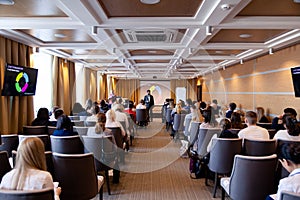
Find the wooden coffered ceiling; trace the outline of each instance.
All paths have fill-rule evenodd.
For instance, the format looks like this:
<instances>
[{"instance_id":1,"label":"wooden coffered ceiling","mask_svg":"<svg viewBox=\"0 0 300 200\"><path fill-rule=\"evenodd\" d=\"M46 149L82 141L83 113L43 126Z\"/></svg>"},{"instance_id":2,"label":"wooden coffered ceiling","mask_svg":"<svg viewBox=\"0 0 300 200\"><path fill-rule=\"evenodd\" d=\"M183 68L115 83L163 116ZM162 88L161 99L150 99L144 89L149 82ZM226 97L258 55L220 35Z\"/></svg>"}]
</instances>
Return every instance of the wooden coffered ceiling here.
<instances>
[{"instance_id":1,"label":"wooden coffered ceiling","mask_svg":"<svg viewBox=\"0 0 300 200\"><path fill-rule=\"evenodd\" d=\"M14 6L0 5L0 34L18 41L70 60L81 63L87 67L118 78L128 78L151 79L155 76L159 79L193 78L218 69L239 63L241 59L245 60L268 53L271 47L274 52L280 48L296 43L300 41L300 4L290 0L161 0L158 4L150 5L144 4L137 0L15 0Z\"/></svg>"}]
</instances>

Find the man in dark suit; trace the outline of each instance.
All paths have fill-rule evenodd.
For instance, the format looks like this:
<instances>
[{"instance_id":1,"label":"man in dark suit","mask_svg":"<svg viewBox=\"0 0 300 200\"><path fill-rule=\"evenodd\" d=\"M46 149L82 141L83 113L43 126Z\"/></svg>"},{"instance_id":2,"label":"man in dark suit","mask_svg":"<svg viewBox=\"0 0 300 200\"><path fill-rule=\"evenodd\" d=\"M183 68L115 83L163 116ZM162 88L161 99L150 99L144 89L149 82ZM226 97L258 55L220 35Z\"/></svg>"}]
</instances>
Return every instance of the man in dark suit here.
<instances>
[{"instance_id":1,"label":"man in dark suit","mask_svg":"<svg viewBox=\"0 0 300 200\"><path fill-rule=\"evenodd\" d=\"M151 107L154 106L154 99L152 95L151 94L150 90L147 90L147 94L144 96L144 100L148 113L148 121L150 121L150 118L152 122L152 111Z\"/></svg>"}]
</instances>

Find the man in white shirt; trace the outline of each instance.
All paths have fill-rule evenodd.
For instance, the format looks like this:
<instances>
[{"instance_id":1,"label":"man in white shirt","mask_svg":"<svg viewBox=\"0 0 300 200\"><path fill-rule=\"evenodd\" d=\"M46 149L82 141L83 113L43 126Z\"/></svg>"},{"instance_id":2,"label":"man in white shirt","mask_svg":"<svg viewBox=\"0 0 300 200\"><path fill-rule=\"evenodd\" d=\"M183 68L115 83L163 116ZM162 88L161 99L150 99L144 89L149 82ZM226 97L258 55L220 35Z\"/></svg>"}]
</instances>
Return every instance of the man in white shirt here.
<instances>
[{"instance_id":1,"label":"man in white shirt","mask_svg":"<svg viewBox=\"0 0 300 200\"><path fill-rule=\"evenodd\" d=\"M260 127L256 125L257 121L257 115L256 113L252 111L248 111L247 113L246 111L245 122L248 127L244 129L240 130L240 131L238 134L239 138L243 138L257 140L269 140L269 134L267 129Z\"/></svg>"}]
</instances>

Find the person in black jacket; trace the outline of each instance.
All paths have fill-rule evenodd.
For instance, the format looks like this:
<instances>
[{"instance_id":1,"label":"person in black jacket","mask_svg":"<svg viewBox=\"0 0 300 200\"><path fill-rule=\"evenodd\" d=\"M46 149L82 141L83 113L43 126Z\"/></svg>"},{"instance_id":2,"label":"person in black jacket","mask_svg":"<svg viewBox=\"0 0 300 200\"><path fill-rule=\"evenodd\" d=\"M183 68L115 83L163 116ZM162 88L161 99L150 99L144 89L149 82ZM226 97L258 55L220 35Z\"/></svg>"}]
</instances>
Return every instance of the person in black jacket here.
<instances>
[{"instance_id":1,"label":"person in black jacket","mask_svg":"<svg viewBox=\"0 0 300 200\"><path fill-rule=\"evenodd\" d=\"M151 107L154 106L154 98L151 94L151 91L149 90L147 90L147 94L144 96L144 100L146 107L148 115L148 121L152 120L153 115Z\"/></svg>"}]
</instances>

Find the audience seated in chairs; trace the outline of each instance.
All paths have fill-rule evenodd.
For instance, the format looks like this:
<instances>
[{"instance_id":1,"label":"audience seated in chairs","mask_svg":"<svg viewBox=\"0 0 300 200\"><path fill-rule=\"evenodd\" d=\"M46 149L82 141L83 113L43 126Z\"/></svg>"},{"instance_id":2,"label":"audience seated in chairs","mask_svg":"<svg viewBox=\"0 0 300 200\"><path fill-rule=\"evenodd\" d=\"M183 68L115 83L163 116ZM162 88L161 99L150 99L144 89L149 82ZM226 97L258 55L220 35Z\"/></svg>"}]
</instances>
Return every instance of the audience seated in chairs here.
<instances>
[{"instance_id":1,"label":"audience seated in chairs","mask_svg":"<svg viewBox=\"0 0 300 200\"><path fill-rule=\"evenodd\" d=\"M54 188L54 185L52 177L50 173L46 171L47 169L46 164L45 153L44 155L45 150L43 142L39 138L35 137L28 137L21 142L18 148L18 151L16 159L16 165L13 170L9 172L4 176L0 185L0 189L21 190L37 190L47 188L54 189L56 198L58 200L61 190L60 188Z\"/></svg>"},{"instance_id":2,"label":"audience seated in chairs","mask_svg":"<svg viewBox=\"0 0 300 200\"><path fill-rule=\"evenodd\" d=\"M289 176L280 180L277 193L276 195L271 195L270 194L269 199L279 199L280 195L281 195L282 191L286 191L295 193L300 194L300 146L296 143L287 143L282 146L281 150L281 154L279 158L279 160L282 165L286 170L290 172Z\"/></svg>"},{"instance_id":3,"label":"audience seated in chairs","mask_svg":"<svg viewBox=\"0 0 300 200\"><path fill-rule=\"evenodd\" d=\"M53 136L69 136L74 135L72 122L68 116L64 115L64 113L62 109L57 109L55 112L55 117L57 120L56 130L53 132Z\"/></svg>"},{"instance_id":4,"label":"audience seated in chairs","mask_svg":"<svg viewBox=\"0 0 300 200\"><path fill-rule=\"evenodd\" d=\"M232 129L242 129L247 127L247 125L243 123L242 124L241 114L237 112L233 112L231 115L230 121L231 119L231 125Z\"/></svg>"},{"instance_id":5,"label":"audience seated in chairs","mask_svg":"<svg viewBox=\"0 0 300 200\"><path fill-rule=\"evenodd\" d=\"M88 136L96 136L103 137L105 135L111 135L111 130L105 128L106 118L105 114L103 113L98 113L97 116L97 122L95 126L93 127L89 127L87 133Z\"/></svg>"},{"instance_id":6,"label":"audience seated in chairs","mask_svg":"<svg viewBox=\"0 0 300 200\"><path fill-rule=\"evenodd\" d=\"M84 111L85 110L82 105L78 102L75 102L74 104L71 112L70 115L75 116L79 115L77 114Z\"/></svg>"},{"instance_id":7,"label":"audience seated in chairs","mask_svg":"<svg viewBox=\"0 0 300 200\"><path fill-rule=\"evenodd\" d=\"M281 130L285 130L285 128L282 122L282 118L284 114L288 114L292 116L292 117L296 119L297 113L295 109L293 108L285 108L283 114L278 116L274 118L273 117L272 124L272 129L276 129L276 131Z\"/></svg>"}]
</instances>

